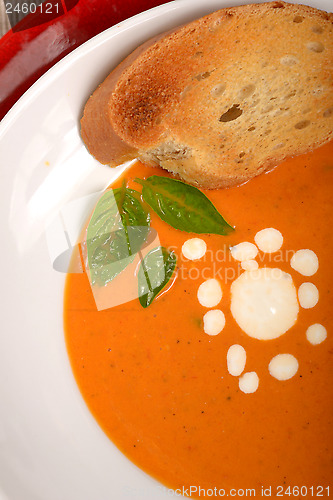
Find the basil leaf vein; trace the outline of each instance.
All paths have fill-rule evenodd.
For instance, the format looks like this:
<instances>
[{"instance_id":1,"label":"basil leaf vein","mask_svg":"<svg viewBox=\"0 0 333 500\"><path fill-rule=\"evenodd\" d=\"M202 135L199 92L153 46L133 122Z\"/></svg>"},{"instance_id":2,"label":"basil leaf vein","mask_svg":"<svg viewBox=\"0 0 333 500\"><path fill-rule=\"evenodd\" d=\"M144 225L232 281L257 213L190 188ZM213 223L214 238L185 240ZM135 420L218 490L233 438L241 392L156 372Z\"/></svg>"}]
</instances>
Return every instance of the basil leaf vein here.
<instances>
[{"instance_id":1,"label":"basil leaf vein","mask_svg":"<svg viewBox=\"0 0 333 500\"><path fill-rule=\"evenodd\" d=\"M195 233L200 234L204 233L226 235L235 230L222 216L205 194L195 187L178 180L159 176L150 176L146 180L136 179L136 182L142 185L142 196L144 200L158 215L161 219L176 229L191 233Z\"/></svg>"},{"instance_id":2,"label":"basil leaf vein","mask_svg":"<svg viewBox=\"0 0 333 500\"><path fill-rule=\"evenodd\" d=\"M146 239L149 231L150 215L144 208L140 200L140 194L136 191L122 186L121 188L111 189L105 192L99 200L89 222L87 230L87 249L88 265L92 284L103 286L115 278L132 261Z\"/></svg>"},{"instance_id":3,"label":"basil leaf vein","mask_svg":"<svg viewBox=\"0 0 333 500\"><path fill-rule=\"evenodd\" d=\"M177 260L174 252L170 252L165 248L159 246L150 251L141 262L138 274L138 291L140 303L144 308L148 307L170 280L174 272Z\"/></svg>"}]
</instances>

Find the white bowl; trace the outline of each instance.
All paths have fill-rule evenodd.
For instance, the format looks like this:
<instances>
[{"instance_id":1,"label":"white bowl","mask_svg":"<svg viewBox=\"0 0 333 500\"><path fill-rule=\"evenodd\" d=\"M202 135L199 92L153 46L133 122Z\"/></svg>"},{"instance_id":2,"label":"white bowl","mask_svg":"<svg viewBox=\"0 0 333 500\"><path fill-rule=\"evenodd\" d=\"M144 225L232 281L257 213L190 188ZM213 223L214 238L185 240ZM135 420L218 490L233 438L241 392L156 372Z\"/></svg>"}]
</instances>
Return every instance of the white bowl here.
<instances>
[{"instance_id":1,"label":"white bowl","mask_svg":"<svg viewBox=\"0 0 333 500\"><path fill-rule=\"evenodd\" d=\"M68 237L74 245L78 230L97 195L121 169L114 171L97 163L87 152L80 138L78 125L84 104L89 95L110 70L141 42L158 33L225 6L245 3L238 0L177 0L131 18L107 30L86 43L59 62L28 90L3 120L0 126L1 183L0 188L1 209L2 273L1 302L2 310L0 344L0 500L91 500L130 499L161 500L169 497L168 491L127 460L107 438L87 409L74 380L66 352L63 330L63 294L65 274L53 269L54 258L68 247ZM308 5L332 11L331 0L304 0ZM62 225L68 214L69 206L71 215L66 224L67 238Z\"/></svg>"}]
</instances>

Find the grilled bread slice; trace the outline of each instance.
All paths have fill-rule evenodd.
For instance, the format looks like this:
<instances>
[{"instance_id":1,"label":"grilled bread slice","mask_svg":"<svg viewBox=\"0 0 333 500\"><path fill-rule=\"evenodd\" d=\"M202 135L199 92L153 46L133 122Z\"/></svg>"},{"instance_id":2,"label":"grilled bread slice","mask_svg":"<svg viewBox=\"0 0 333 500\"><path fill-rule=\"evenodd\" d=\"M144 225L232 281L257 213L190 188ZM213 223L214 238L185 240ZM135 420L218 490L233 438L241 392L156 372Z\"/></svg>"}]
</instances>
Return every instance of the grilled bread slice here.
<instances>
[{"instance_id":1,"label":"grilled bread slice","mask_svg":"<svg viewBox=\"0 0 333 500\"><path fill-rule=\"evenodd\" d=\"M333 132L333 15L307 6L275 1L223 9L188 24L153 43L149 42L134 53L103 82L87 102L82 120L82 136L90 152L100 161L114 166L126 159L137 157L149 165L159 165L190 183L205 188L220 188L240 184L275 166L287 157L304 153L330 140Z\"/></svg>"}]
</instances>

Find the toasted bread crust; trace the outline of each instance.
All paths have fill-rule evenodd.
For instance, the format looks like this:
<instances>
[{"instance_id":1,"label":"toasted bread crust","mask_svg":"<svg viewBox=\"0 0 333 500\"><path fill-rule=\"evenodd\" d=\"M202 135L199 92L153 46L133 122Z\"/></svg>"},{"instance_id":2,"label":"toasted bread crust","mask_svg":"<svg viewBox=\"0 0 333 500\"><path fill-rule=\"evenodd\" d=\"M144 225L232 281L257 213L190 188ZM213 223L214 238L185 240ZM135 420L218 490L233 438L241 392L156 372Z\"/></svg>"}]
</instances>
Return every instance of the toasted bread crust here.
<instances>
[{"instance_id":1,"label":"toasted bread crust","mask_svg":"<svg viewBox=\"0 0 333 500\"><path fill-rule=\"evenodd\" d=\"M100 146L96 140L92 152L101 162L114 164L124 159L124 151L132 157L137 156L151 165L159 165L178 175L186 181L205 188L218 188L239 184L276 165L288 156L304 153L333 138L333 15L310 7L275 1L223 9L186 25L174 33L161 39L144 50L140 49L117 79L117 83L111 91L104 82L98 91L104 95L104 102L97 96L90 107L92 115L102 116L114 135L109 142L122 141L107 155L100 155ZM89 118L86 110L82 125L83 137L86 141Z\"/></svg>"}]
</instances>

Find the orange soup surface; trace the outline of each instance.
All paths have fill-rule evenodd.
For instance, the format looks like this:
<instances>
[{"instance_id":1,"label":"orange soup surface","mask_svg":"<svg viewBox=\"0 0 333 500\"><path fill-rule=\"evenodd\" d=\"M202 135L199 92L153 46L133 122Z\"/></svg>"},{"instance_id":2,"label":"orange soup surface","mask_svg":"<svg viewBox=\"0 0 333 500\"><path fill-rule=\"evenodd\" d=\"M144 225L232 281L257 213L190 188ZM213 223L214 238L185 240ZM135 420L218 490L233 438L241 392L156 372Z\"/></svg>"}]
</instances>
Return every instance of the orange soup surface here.
<instances>
[{"instance_id":1,"label":"orange soup surface","mask_svg":"<svg viewBox=\"0 0 333 500\"><path fill-rule=\"evenodd\" d=\"M261 496L261 488L272 488L270 498L279 498L278 493L289 486L304 487L302 497L328 496L333 477L333 372L332 365L333 343L333 268L332 264L333 236L333 142L310 154L287 160L274 170L262 175L239 187L204 192L227 221L236 228L229 236L189 234L172 228L152 212L151 226L156 229L162 245L175 251L177 256L176 277L169 288L158 296L149 307L143 308L137 299L98 312L86 273L68 274L65 293L64 318L67 347L75 377L87 405L107 435L127 457L149 474L174 490L197 485L204 489L255 489L257 498ZM280 250L271 254L260 251L256 257L259 267L278 268L290 274L297 290L303 282L312 282L319 290L319 301L313 308L300 307L296 322L286 333L275 339L259 340L248 335L240 328L230 311L230 285L244 271L231 255L229 248L243 241L254 243L255 233L265 228L276 228L283 234L283 244ZM227 351L234 344L240 344L246 351L245 372L255 372L259 379L258 389L249 395L239 388L239 377L228 373ZM289 380L280 380L272 376L268 368L273 357L284 352L292 355L298 360L298 371ZM300 249L311 249L319 259L319 270L313 276L304 276L292 268L290 263L293 253ZM224 293L216 308L206 308L199 303L197 293L199 285L210 277L218 280ZM206 335L202 319L209 309L220 309L225 315L225 326L219 335ZM192 261L182 256L182 246L187 239L201 237L207 243L207 252L200 260ZM155 175L168 176L162 170L149 168L137 162L124 176L129 188L141 190L133 179ZM305 335L308 327L314 324L324 325L328 338L316 345L311 344Z\"/></svg>"}]
</instances>

